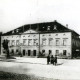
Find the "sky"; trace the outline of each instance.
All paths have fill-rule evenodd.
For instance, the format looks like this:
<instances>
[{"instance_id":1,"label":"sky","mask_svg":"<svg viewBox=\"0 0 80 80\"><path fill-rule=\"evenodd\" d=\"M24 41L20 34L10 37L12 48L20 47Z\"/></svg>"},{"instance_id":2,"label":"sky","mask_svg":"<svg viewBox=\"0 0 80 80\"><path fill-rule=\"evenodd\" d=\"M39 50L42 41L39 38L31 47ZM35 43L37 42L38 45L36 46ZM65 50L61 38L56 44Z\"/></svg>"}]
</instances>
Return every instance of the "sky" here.
<instances>
[{"instance_id":1,"label":"sky","mask_svg":"<svg viewBox=\"0 0 80 80\"><path fill-rule=\"evenodd\" d=\"M68 24L68 28L69 28L76 31L76 32L80 34L80 0L0 0L0 32L1 30L4 34L5 33L9 31L19 27L26 24L36 23L45 22L50 22L56 20L63 25L66 26L66 24Z\"/></svg>"}]
</instances>

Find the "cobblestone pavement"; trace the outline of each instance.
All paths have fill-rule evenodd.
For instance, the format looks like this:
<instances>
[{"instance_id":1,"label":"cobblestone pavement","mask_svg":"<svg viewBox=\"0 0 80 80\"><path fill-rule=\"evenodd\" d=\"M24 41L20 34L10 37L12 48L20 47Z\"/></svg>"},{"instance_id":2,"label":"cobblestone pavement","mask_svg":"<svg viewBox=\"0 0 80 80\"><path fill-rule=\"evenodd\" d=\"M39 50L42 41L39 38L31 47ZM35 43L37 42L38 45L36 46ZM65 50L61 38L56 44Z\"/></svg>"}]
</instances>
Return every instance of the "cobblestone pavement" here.
<instances>
[{"instance_id":1,"label":"cobblestone pavement","mask_svg":"<svg viewBox=\"0 0 80 80\"><path fill-rule=\"evenodd\" d=\"M51 79L51 78L41 78L41 77L35 77L35 76L25 75L25 74L16 74L16 73L3 72L3 71L0 71L0 80L56 80L56 79ZM58 80L58 79L57 80Z\"/></svg>"}]
</instances>

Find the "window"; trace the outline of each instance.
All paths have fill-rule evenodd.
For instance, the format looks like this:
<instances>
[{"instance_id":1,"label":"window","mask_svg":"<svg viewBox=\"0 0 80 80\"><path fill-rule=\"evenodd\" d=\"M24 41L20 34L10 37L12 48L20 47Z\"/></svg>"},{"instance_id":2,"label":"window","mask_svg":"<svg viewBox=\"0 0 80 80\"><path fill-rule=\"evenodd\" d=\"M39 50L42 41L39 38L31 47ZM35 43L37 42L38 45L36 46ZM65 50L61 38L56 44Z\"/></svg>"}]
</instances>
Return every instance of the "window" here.
<instances>
[{"instance_id":1,"label":"window","mask_svg":"<svg viewBox=\"0 0 80 80\"><path fill-rule=\"evenodd\" d=\"M34 39L33 42L34 47L35 46L38 45L38 39Z\"/></svg>"},{"instance_id":2,"label":"window","mask_svg":"<svg viewBox=\"0 0 80 80\"><path fill-rule=\"evenodd\" d=\"M14 29L12 32L13 35L14 31Z\"/></svg>"},{"instance_id":3,"label":"window","mask_svg":"<svg viewBox=\"0 0 80 80\"><path fill-rule=\"evenodd\" d=\"M32 45L32 39L28 39L28 44L29 46Z\"/></svg>"},{"instance_id":4,"label":"window","mask_svg":"<svg viewBox=\"0 0 80 80\"><path fill-rule=\"evenodd\" d=\"M14 50L12 48L11 53L15 54L14 53Z\"/></svg>"},{"instance_id":5,"label":"window","mask_svg":"<svg viewBox=\"0 0 80 80\"><path fill-rule=\"evenodd\" d=\"M17 52L19 52L17 48L16 51Z\"/></svg>"},{"instance_id":6,"label":"window","mask_svg":"<svg viewBox=\"0 0 80 80\"><path fill-rule=\"evenodd\" d=\"M68 51L64 50L63 51L63 55L66 55L66 52Z\"/></svg>"},{"instance_id":7,"label":"window","mask_svg":"<svg viewBox=\"0 0 80 80\"><path fill-rule=\"evenodd\" d=\"M48 26L47 30L50 30L50 26Z\"/></svg>"},{"instance_id":8,"label":"window","mask_svg":"<svg viewBox=\"0 0 80 80\"><path fill-rule=\"evenodd\" d=\"M53 38L49 38L49 45L53 45Z\"/></svg>"},{"instance_id":9,"label":"window","mask_svg":"<svg viewBox=\"0 0 80 80\"><path fill-rule=\"evenodd\" d=\"M36 56L36 50L33 50L33 56Z\"/></svg>"},{"instance_id":10,"label":"window","mask_svg":"<svg viewBox=\"0 0 80 80\"><path fill-rule=\"evenodd\" d=\"M59 55L59 50L56 50L56 55Z\"/></svg>"},{"instance_id":11,"label":"window","mask_svg":"<svg viewBox=\"0 0 80 80\"><path fill-rule=\"evenodd\" d=\"M16 45L19 46L19 40L16 40Z\"/></svg>"},{"instance_id":12,"label":"window","mask_svg":"<svg viewBox=\"0 0 80 80\"><path fill-rule=\"evenodd\" d=\"M25 46L26 45L26 41L28 40L24 39L23 40L23 45Z\"/></svg>"},{"instance_id":13,"label":"window","mask_svg":"<svg viewBox=\"0 0 80 80\"><path fill-rule=\"evenodd\" d=\"M67 39L63 39L63 44L64 46L67 45Z\"/></svg>"},{"instance_id":14,"label":"window","mask_svg":"<svg viewBox=\"0 0 80 80\"><path fill-rule=\"evenodd\" d=\"M42 45L46 45L46 39L42 39Z\"/></svg>"},{"instance_id":15,"label":"window","mask_svg":"<svg viewBox=\"0 0 80 80\"><path fill-rule=\"evenodd\" d=\"M14 46L15 44L15 40L12 40L11 45Z\"/></svg>"},{"instance_id":16,"label":"window","mask_svg":"<svg viewBox=\"0 0 80 80\"><path fill-rule=\"evenodd\" d=\"M53 30L57 30L57 26L55 24Z\"/></svg>"},{"instance_id":17,"label":"window","mask_svg":"<svg viewBox=\"0 0 80 80\"><path fill-rule=\"evenodd\" d=\"M58 38L56 41L56 46L60 45L60 40Z\"/></svg>"},{"instance_id":18,"label":"window","mask_svg":"<svg viewBox=\"0 0 80 80\"><path fill-rule=\"evenodd\" d=\"M10 40L8 40L8 44L10 47Z\"/></svg>"},{"instance_id":19,"label":"window","mask_svg":"<svg viewBox=\"0 0 80 80\"><path fill-rule=\"evenodd\" d=\"M52 52L52 50L49 50L49 54L53 53Z\"/></svg>"},{"instance_id":20,"label":"window","mask_svg":"<svg viewBox=\"0 0 80 80\"><path fill-rule=\"evenodd\" d=\"M45 50L42 50L42 53L45 53Z\"/></svg>"},{"instance_id":21,"label":"window","mask_svg":"<svg viewBox=\"0 0 80 80\"><path fill-rule=\"evenodd\" d=\"M19 29L16 29L16 32L19 32Z\"/></svg>"}]
</instances>

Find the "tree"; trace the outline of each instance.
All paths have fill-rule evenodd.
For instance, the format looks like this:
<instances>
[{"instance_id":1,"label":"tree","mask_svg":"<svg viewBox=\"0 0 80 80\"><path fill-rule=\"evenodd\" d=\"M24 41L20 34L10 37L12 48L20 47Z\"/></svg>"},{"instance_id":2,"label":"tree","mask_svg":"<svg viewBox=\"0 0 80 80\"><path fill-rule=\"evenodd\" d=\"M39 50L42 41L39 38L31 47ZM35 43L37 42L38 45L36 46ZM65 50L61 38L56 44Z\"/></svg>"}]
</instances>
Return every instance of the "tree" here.
<instances>
[{"instance_id":1,"label":"tree","mask_svg":"<svg viewBox=\"0 0 80 80\"><path fill-rule=\"evenodd\" d=\"M10 57L9 52L8 42L7 38L5 41L4 39L2 44L5 51L6 51L7 57L8 59Z\"/></svg>"}]
</instances>

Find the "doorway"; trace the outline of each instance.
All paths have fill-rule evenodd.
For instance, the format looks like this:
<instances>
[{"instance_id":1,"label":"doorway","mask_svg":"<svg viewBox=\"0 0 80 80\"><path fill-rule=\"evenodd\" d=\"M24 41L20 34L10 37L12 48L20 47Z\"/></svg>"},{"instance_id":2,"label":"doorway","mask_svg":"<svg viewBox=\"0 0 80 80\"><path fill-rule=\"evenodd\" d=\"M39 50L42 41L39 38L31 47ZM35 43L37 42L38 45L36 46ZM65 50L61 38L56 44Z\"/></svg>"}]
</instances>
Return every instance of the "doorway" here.
<instances>
[{"instance_id":1,"label":"doorway","mask_svg":"<svg viewBox=\"0 0 80 80\"><path fill-rule=\"evenodd\" d=\"M36 50L33 50L33 56L36 56Z\"/></svg>"},{"instance_id":2,"label":"doorway","mask_svg":"<svg viewBox=\"0 0 80 80\"><path fill-rule=\"evenodd\" d=\"M28 50L28 56L32 55L31 54L31 50Z\"/></svg>"},{"instance_id":3,"label":"doorway","mask_svg":"<svg viewBox=\"0 0 80 80\"><path fill-rule=\"evenodd\" d=\"M25 56L25 50L23 50L23 56Z\"/></svg>"}]
</instances>

